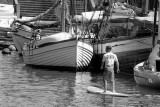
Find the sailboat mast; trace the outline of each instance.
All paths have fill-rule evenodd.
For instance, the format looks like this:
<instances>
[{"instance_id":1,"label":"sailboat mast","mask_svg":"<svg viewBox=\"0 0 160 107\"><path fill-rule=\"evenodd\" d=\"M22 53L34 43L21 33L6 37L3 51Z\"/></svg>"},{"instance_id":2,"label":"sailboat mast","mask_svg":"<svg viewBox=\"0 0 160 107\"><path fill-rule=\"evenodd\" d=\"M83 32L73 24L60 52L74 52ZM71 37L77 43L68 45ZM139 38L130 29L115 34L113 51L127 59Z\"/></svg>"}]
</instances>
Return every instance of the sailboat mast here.
<instances>
[{"instance_id":1,"label":"sailboat mast","mask_svg":"<svg viewBox=\"0 0 160 107\"><path fill-rule=\"evenodd\" d=\"M65 32L65 0L62 0L62 7L61 20L61 31L64 32Z\"/></svg>"},{"instance_id":2,"label":"sailboat mast","mask_svg":"<svg viewBox=\"0 0 160 107\"><path fill-rule=\"evenodd\" d=\"M149 0L142 0L142 13L143 15L147 15L148 14L148 10Z\"/></svg>"},{"instance_id":3,"label":"sailboat mast","mask_svg":"<svg viewBox=\"0 0 160 107\"><path fill-rule=\"evenodd\" d=\"M155 39L156 31L157 19L157 6L158 0L155 0L154 3L154 8L155 6L154 13L154 27L153 34L152 45L154 48L155 43Z\"/></svg>"},{"instance_id":4,"label":"sailboat mast","mask_svg":"<svg viewBox=\"0 0 160 107\"><path fill-rule=\"evenodd\" d=\"M159 4L158 8L159 6L158 11L158 40L160 40L160 0L157 1L159 1L158 5Z\"/></svg>"},{"instance_id":5,"label":"sailboat mast","mask_svg":"<svg viewBox=\"0 0 160 107\"><path fill-rule=\"evenodd\" d=\"M73 19L75 13L74 2L74 0L71 0L70 13Z\"/></svg>"},{"instance_id":6,"label":"sailboat mast","mask_svg":"<svg viewBox=\"0 0 160 107\"><path fill-rule=\"evenodd\" d=\"M87 10L87 0L83 0L84 6L84 12L88 11Z\"/></svg>"}]
</instances>

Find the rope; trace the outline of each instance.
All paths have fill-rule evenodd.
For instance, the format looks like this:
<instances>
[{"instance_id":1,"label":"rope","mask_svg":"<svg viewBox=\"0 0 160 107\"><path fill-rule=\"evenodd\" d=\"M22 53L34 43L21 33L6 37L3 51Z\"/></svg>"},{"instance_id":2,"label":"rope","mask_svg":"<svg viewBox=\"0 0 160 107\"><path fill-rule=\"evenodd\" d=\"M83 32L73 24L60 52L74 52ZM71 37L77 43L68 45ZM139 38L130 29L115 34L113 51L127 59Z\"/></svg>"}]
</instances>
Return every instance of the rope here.
<instances>
[{"instance_id":1,"label":"rope","mask_svg":"<svg viewBox=\"0 0 160 107\"><path fill-rule=\"evenodd\" d=\"M57 7L61 2L60 0L59 2L58 2L54 5L48 9L48 10L41 14L31 19L25 20L16 20L15 22L23 23L24 24L30 22L35 21L40 19L51 11L51 9L53 9Z\"/></svg>"}]
</instances>

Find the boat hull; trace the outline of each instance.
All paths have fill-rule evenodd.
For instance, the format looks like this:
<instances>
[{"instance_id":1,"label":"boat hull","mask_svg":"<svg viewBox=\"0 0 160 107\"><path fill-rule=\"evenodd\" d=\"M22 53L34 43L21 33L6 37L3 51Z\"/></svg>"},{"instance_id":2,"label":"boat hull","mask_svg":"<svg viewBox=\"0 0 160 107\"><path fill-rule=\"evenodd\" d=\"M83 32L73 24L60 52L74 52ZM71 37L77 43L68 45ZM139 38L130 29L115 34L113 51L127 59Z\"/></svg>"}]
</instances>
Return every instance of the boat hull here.
<instances>
[{"instance_id":1,"label":"boat hull","mask_svg":"<svg viewBox=\"0 0 160 107\"><path fill-rule=\"evenodd\" d=\"M13 41L19 53L21 54L23 49L24 44L29 42L31 39L32 35L31 28L28 27L23 25L23 26L20 25L17 29L16 25L17 26L16 24L12 24L12 29L18 31L13 33L15 34L12 35Z\"/></svg>"},{"instance_id":2,"label":"boat hull","mask_svg":"<svg viewBox=\"0 0 160 107\"><path fill-rule=\"evenodd\" d=\"M124 71L125 72L129 72L130 70L132 74L133 73L132 70L135 65L136 64L141 62L145 60L149 56L152 46L152 38L150 37L135 37L133 38L128 38L122 39L114 38L116 39L111 39L103 41L103 43L94 43L93 46L93 51L95 56L93 59L92 64L95 69L100 68L100 66L103 54L105 53L105 48L107 45L111 45L113 47L112 51L116 54L117 54L120 64L120 69ZM22 51L22 50L24 43L27 43L31 40L28 38L26 38L31 36L31 34L30 30L28 30L18 29L18 32L13 35L13 40L18 51L20 54Z\"/></svg>"},{"instance_id":3,"label":"boat hull","mask_svg":"<svg viewBox=\"0 0 160 107\"><path fill-rule=\"evenodd\" d=\"M29 42L31 39L18 35L15 34L12 36L13 40L14 43L16 48L17 48L19 54L20 53L21 55L23 48L24 44Z\"/></svg>"},{"instance_id":4,"label":"boat hull","mask_svg":"<svg viewBox=\"0 0 160 107\"><path fill-rule=\"evenodd\" d=\"M96 57L99 57L94 59L96 59L95 62L98 62L97 66L99 69L103 55L105 52L105 48L107 45L111 45L112 47L112 52L116 54L119 60L120 64L120 70L122 70L124 72L128 72L133 73L133 71L132 70L135 65L136 64L141 62L145 60L146 60L149 55L151 51L152 45L152 38L150 37L144 37L140 38L129 39L119 40L113 40L103 41L103 43L94 44L93 47L95 54Z\"/></svg>"},{"instance_id":5,"label":"boat hull","mask_svg":"<svg viewBox=\"0 0 160 107\"><path fill-rule=\"evenodd\" d=\"M23 51L23 55L24 63L27 64L32 65L36 65L41 66L39 65L45 66L62 67L80 68L83 68L88 66L89 65L93 55L93 47L90 45L86 43L72 39L74 40L68 40L55 43L45 46L36 49L24 50Z\"/></svg>"},{"instance_id":6,"label":"boat hull","mask_svg":"<svg viewBox=\"0 0 160 107\"><path fill-rule=\"evenodd\" d=\"M134 78L137 84L144 86L155 88L160 88L160 72L154 72L150 70L146 70L142 68L142 67L144 63L145 62L142 62L138 64L134 67Z\"/></svg>"}]
</instances>

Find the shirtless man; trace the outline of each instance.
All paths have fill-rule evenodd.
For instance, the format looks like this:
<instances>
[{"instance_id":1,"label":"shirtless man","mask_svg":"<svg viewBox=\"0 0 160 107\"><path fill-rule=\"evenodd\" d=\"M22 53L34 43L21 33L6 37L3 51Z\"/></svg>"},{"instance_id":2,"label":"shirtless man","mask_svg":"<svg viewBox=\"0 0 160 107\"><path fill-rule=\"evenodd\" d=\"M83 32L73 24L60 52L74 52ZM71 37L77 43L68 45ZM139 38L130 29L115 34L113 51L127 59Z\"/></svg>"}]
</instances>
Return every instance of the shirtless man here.
<instances>
[{"instance_id":1,"label":"shirtless man","mask_svg":"<svg viewBox=\"0 0 160 107\"><path fill-rule=\"evenodd\" d=\"M116 72L119 73L119 62L117 56L113 53L111 52L112 48L111 46L106 46L106 52L103 56L102 62L101 65L101 69L104 69L103 77L104 87L104 92L108 91L107 90L107 81L113 82L112 83L112 91L115 92L115 83L114 70L114 66L115 68L114 63L116 63L116 68L117 66Z\"/></svg>"}]
</instances>

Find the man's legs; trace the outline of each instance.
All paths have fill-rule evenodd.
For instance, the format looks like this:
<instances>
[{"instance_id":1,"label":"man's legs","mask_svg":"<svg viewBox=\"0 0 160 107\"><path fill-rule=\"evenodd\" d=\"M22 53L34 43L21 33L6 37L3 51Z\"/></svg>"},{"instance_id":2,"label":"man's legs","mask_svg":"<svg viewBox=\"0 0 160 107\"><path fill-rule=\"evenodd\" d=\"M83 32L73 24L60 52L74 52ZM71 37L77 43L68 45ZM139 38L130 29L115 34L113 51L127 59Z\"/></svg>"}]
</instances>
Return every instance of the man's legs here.
<instances>
[{"instance_id":1,"label":"man's legs","mask_svg":"<svg viewBox=\"0 0 160 107\"><path fill-rule=\"evenodd\" d=\"M112 74L111 77L112 87L112 91L115 92L115 78L114 73L114 69L111 69Z\"/></svg>"},{"instance_id":2,"label":"man's legs","mask_svg":"<svg viewBox=\"0 0 160 107\"><path fill-rule=\"evenodd\" d=\"M103 79L104 87L104 92L108 91L107 90L107 72L105 68L103 75Z\"/></svg>"}]
</instances>

